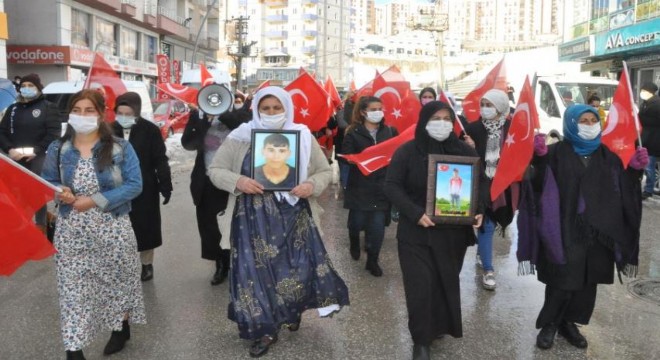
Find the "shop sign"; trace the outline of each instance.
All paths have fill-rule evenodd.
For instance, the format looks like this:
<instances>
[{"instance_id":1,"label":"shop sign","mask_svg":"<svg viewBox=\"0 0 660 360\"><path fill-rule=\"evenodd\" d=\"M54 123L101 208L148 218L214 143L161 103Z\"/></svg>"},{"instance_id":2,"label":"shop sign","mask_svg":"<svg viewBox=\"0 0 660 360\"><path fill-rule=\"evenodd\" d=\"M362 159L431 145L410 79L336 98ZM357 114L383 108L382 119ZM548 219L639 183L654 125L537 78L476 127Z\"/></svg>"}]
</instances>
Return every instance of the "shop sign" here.
<instances>
[{"instance_id":1,"label":"shop sign","mask_svg":"<svg viewBox=\"0 0 660 360\"><path fill-rule=\"evenodd\" d=\"M566 61L584 58L588 57L593 55L593 50L592 46L593 40L593 36L588 36L583 38L562 44L558 47L559 57L559 61Z\"/></svg>"},{"instance_id":2,"label":"shop sign","mask_svg":"<svg viewBox=\"0 0 660 360\"><path fill-rule=\"evenodd\" d=\"M602 55L620 52L635 49L646 48L660 45L660 19L656 19L639 24L619 29L597 36L596 41L596 55Z\"/></svg>"},{"instance_id":3,"label":"shop sign","mask_svg":"<svg viewBox=\"0 0 660 360\"><path fill-rule=\"evenodd\" d=\"M7 64L27 64L50 65L61 65L70 63L70 50L68 46L51 46L29 45L7 45Z\"/></svg>"}]
</instances>

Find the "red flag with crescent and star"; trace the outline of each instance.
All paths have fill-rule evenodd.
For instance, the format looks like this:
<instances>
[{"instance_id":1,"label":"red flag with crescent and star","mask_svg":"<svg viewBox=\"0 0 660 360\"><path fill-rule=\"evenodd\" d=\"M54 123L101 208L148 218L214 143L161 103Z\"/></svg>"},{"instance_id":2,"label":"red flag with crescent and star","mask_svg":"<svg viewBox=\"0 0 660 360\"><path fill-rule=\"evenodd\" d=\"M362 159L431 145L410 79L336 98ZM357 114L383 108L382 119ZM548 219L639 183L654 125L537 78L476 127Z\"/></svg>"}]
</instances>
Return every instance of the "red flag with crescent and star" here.
<instances>
[{"instance_id":1,"label":"red flag with crescent and star","mask_svg":"<svg viewBox=\"0 0 660 360\"><path fill-rule=\"evenodd\" d=\"M612 104L610 107L605 128L602 132L601 142L619 156L625 168L627 168L629 162L635 152L635 142L639 137L639 133L641 129L637 115L634 109L634 105L627 66L624 61L623 68L619 82L614 94Z\"/></svg>"},{"instance_id":2,"label":"red flag with crescent and star","mask_svg":"<svg viewBox=\"0 0 660 360\"><path fill-rule=\"evenodd\" d=\"M506 92L507 90L506 70L503 57L501 61L496 64L486 76L477 86L477 87L467 94L462 103L463 110L463 114L469 122L474 122L478 120L480 116L480 100L486 92L492 89L499 89Z\"/></svg>"},{"instance_id":3,"label":"red flag with crescent and star","mask_svg":"<svg viewBox=\"0 0 660 360\"><path fill-rule=\"evenodd\" d=\"M501 149L499 161L497 165L496 172L491 185L491 200L493 201L508 187L516 181L521 181L524 173L532 158L534 149L534 129L540 128L537 109L528 75L523 85L515 111L512 118L508 133Z\"/></svg>"},{"instance_id":4,"label":"red flag with crescent and star","mask_svg":"<svg viewBox=\"0 0 660 360\"><path fill-rule=\"evenodd\" d=\"M194 104L196 107L198 90L193 87L178 84L170 83L165 83L161 84L156 84L157 89L173 97L189 104Z\"/></svg>"},{"instance_id":5,"label":"red flag with crescent and star","mask_svg":"<svg viewBox=\"0 0 660 360\"><path fill-rule=\"evenodd\" d=\"M338 155L355 164L363 175L367 176L376 171L386 166L388 166L395 151L403 144L413 139L414 139L416 126L411 126L403 132L396 136L378 144L367 148L359 154Z\"/></svg>"},{"instance_id":6,"label":"red flag with crescent and star","mask_svg":"<svg viewBox=\"0 0 660 360\"><path fill-rule=\"evenodd\" d=\"M325 82L324 87L325 91L327 92L331 99L333 109L335 109L339 108L342 104L341 97L340 97L338 92L330 75L328 75Z\"/></svg>"},{"instance_id":7,"label":"red flag with crescent and star","mask_svg":"<svg viewBox=\"0 0 660 360\"><path fill-rule=\"evenodd\" d=\"M445 93L442 89L439 89L439 91L438 100L447 104L451 107L454 112L455 116L455 120L453 126L454 133L458 136L465 132L463 125L455 111L451 102L448 98Z\"/></svg>"},{"instance_id":8,"label":"red flag with crescent and star","mask_svg":"<svg viewBox=\"0 0 660 360\"><path fill-rule=\"evenodd\" d=\"M385 119L387 125L394 126L401 133L409 127L417 122L421 106L418 98L410 88L410 83L406 81L387 81L383 74L375 79L373 85L374 96L380 98L382 102Z\"/></svg>"},{"instance_id":9,"label":"red flag with crescent and star","mask_svg":"<svg viewBox=\"0 0 660 360\"><path fill-rule=\"evenodd\" d=\"M105 100L106 109L104 121L109 122L114 122L115 116L114 110L117 97L127 92L127 88L115 70L108 64L100 53L95 53L92 65L82 89L95 89L102 93Z\"/></svg>"},{"instance_id":10,"label":"red flag with crescent and star","mask_svg":"<svg viewBox=\"0 0 660 360\"><path fill-rule=\"evenodd\" d=\"M305 72L284 88L291 96L294 106L294 122L301 124L307 125L311 131L319 131L326 126L332 110L331 99L325 90L311 77L309 73Z\"/></svg>"},{"instance_id":11,"label":"red flag with crescent and star","mask_svg":"<svg viewBox=\"0 0 660 360\"><path fill-rule=\"evenodd\" d=\"M213 77L204 64L200 64L200 73L201 85L202 87L216 83Z\"/></svg>"}]
</instances>

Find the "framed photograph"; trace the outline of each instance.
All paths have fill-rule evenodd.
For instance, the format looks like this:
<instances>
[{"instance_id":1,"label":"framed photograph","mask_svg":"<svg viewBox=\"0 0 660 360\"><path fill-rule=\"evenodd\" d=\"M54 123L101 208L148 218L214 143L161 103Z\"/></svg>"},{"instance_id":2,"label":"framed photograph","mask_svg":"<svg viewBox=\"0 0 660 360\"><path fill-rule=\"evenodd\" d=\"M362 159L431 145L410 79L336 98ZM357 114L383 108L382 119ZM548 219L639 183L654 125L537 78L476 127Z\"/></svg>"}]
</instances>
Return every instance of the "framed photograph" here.
<instances>
[{"instance_id":1,"label":"framed photograph","mask_svg":"<svg viewBox=\"0 0 660 360\"><path fill-rule=\"evenodd\" d=\"M251 165L251 177L263 185L265 190L272 191L289 191L299 184L298 174L300 147L300 132L292 130L252 130Z\"/></svg>"},{"instance_id":2,"label":"framed photograph","mask_svg":"<svg viewBox=\"0 0 660 360\"><path fill-rule=\"evenodd\" d=\"M441 155L430 154L428 166L428 183L426 213L436 224L447 224L474 225L478 199L479 163L479 157L472 157Z\"/></svg>"}]
</instances>

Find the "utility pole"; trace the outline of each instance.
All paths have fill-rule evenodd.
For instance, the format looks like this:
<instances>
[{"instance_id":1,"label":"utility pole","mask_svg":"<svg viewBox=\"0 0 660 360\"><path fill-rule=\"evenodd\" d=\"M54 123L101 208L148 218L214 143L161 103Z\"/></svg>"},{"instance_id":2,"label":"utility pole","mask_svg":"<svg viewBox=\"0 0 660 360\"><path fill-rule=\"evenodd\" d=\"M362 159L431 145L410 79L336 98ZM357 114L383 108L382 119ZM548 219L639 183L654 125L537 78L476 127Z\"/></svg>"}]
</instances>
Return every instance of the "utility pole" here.
<instances>
[{"instance_id":1,"label":"utility pole","mask_svg":"<svg viewBox=\"0 0 660 360\"><path fill-rule=\"evenodd\" d=\"M198 50L199 42L200 35L209 15L212 12L207 10L207 11L202 20L196 35L193 53L192 54L191 65L191 69L193 68L196 60L196 55ZM213 1L210 6L213 9L216 5L218 0L213 0Z\"/></svg>"},{"instance_id":2,"label":"utility pole","mask_svg":"<svg viewBox=\"0 0 660 360\"><path fill-rule=\"evenodd\" d=\"M447 90L444 75L444 63L443 59L444 55L444 33L448 28L448 14L441 11L441 1L436 0L433 9L427 10L420 10L418 17L412 17L408 23L408 27L417 30L427 31L432 33L436 41L436 48L439 71L439 79L438 88Z\"/></svg>"},{"instance_id":3,"label":"utility pole","mask_svg":"<svg viewBox=\"0 0 660 360\"><path fill-rule=\"evenodd\" d=\"M232 57L234 61L236 70L236 89L243 91L245 90L242 81L242 72L243 58L248 57L256 57L257 55L252 53L252 47L258 42L254 41L247 43L248 25L249 16L241 16L227 21L235 22L235 31L236 45L229 45L227 48L228 55Z\"/></svg>"}]
</instances>

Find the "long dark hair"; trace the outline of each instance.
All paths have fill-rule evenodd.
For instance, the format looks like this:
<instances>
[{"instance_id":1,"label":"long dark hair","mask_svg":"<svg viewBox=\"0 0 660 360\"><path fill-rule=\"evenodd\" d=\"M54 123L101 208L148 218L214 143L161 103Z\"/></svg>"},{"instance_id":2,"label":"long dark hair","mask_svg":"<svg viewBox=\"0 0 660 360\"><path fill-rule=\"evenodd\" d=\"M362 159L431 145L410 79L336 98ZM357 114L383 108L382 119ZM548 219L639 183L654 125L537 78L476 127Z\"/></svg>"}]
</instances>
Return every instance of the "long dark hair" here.
<instances>
[{"instance_id":1,"label":"long dark hair","mask_svg":"<svg viewBox=\"0 0 660 360\"><path fill-rule=\"evenodd\" d=\"M364 96L360 97L353 109L353 113L351 118L351 122L347 128L345 133L348 133L361 124L364 124L365 120L365 116L361 113L367 109L370 103L377 102L382 104L382 101L378 97L372 96Z\"/></svg>"},{"instance_id":2,"label":"long dark hair","mask_svg":"<svg viewBox=\"0 0 660 360\"><path fill-rule=\"evenodd\" d=\"M113 133L109 124L104 121L106 108L105 101L101 93L95 90L85 89L74 94L70 99L68 105L68 113L70 113L77 102L85 99L90 100L99 114L100 121L98 131L101 144L101 147L97 161L96 166L101 170L112 164L112 152L115 141L113 137ZM62 138L63 143L69 140L74 141L76 133L72 126L68 125L65 134Z\"/></svg>"}]
</instances>

